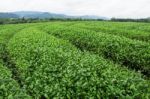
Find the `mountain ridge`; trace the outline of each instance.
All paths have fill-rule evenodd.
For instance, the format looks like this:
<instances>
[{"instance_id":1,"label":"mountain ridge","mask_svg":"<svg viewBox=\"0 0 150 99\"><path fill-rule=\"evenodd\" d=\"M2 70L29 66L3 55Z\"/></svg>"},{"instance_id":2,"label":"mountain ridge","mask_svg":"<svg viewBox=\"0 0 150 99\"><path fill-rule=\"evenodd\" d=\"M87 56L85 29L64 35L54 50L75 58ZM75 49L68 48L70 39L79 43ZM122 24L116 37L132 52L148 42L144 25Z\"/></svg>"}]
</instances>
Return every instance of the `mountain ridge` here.
<instances>
[{"instance_id":1,"label":"mountain ridge","mask_svg":"<svg viewBox=\"0 0 150 99\"><path fill-rule=\"evenodd\" d=\"M42 19L47 18L74 18L89 19L102 19L107 20L108 18L107 17L99 16L89 15L77 16L73 16L62 14L53 13L47 12L33 11L18 11L14 12L8 12L4 13L6 12L1 13L0 11L0 18L6 18L7 15L7 18L24 18L22 17L27 18L38 18ZM13 16L15 17L12 17Z\"/></svg>"}]
</instances>

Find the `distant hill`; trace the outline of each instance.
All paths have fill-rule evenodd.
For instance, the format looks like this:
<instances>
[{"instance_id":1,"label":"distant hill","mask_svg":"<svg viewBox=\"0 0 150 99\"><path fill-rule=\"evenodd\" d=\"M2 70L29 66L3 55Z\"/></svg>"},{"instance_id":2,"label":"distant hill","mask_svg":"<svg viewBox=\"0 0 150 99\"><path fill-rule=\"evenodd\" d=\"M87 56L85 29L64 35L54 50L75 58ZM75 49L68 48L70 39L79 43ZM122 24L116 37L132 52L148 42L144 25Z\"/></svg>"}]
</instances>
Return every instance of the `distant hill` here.
<instances>
[{"instance_id":1,"label":"distant hill","mask_svg":"<svg viewBox=\"0 0 150 99\"><path fill-rule=\"evenodd\" d=\"M0 13L0 18L19 18L19 16L15 14L11 13Z\"/></svg>"},{"instance_id":2,"label":"distant hill","mask_svg":"<svg viewBox=\"0 0 150 99\"><path fill-rule=\"evenodd\" d=\"M31 11L18 11L16 12L4 13L0 13L0 18L24 18L22 17L27 18L38 18L42 19L47 18L74 18L89 19L102 19L106 20L109 18L97 16L88 15L82 16L70 16L62 14L60 14L45 12Z\"/></svg>"},{"instance_id":3,"label":"distant hill","mask_svg":"<svg viewBox=\"0 0 150 99\"><path fill-rule=\"evenodd\" d=\"M21 17L20 18L22 17L27 18L64 18L68 16L62 14L58 14L46 12L42 12L30 11L20 11L18 12L14 12L12 13L17 15Z\"/></svg>"}]
</instances>

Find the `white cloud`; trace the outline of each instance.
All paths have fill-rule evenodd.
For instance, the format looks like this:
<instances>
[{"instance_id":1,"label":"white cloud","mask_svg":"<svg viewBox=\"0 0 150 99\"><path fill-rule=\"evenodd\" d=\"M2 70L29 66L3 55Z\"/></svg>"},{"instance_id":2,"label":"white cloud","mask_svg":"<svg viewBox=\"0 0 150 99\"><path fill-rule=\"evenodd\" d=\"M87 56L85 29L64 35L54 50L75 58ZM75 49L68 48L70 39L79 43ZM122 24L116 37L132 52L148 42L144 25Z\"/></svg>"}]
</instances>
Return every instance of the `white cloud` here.
<instances>
[{"instance_id":1,"label":"white cloud","mask_svg":"<svg viewBox=\"0 0 150 99\"><path fill-rule=\"evenodd\" d=\"M0 0L0 12L19 11L41 11L45 11L58 13L62 13L72 15L95 15L111 17L129 17L136 18L145 17L149 17L150 15L150 0Z\"/></svg>"}]
</instances>

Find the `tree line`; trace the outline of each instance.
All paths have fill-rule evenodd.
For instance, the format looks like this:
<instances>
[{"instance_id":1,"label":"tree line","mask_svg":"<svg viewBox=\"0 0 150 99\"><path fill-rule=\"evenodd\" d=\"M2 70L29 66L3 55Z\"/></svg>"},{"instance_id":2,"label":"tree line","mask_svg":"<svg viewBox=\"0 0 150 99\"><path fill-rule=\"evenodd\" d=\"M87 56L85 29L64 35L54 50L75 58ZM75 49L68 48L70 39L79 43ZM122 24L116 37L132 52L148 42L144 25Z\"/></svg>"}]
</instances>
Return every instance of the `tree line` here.
<instances>
[{"instance_id":1,"label":"tree line","mask_svg":"<svg viewBox=\"0 0 150 99\"><path fill-rule=\"evenodd\" d=\"M42 22L57 21L103 21L103 19L89 19L75 18L47 18L43 19L37 18L0 18L0 24L12 24L27 23L35 23Z\"/></svg>"},{"instance_id":2,"label":"tree line","mask_svg":"<svg viewBox=\"0 0 150 99\"><path fill-rule=\"evenodd\" d=\"M98 19L89 19L75 18L47 18L43 19L37 18L26 18L22 17L24 18L0 18L0 22L1 26L3 24L12 24L27 23L35 23L42 22L57 21L105 21L120 22L145 22L149 23L150 22L150 18L135 19L129 19L131 18L126 19L120 18L111 18L110 20Z\"/></svg>"},{"instance_id":3,"label":"tree line","mask_svg":"<svg viewBox=\"0 0 150 99\"><path fill-rule=\"evenodd\" d=\"M150 18L144 18L138 19L126 18L127 19L121 18L111 18L111 21L118 22L150 22Z\"/></svg>"}]
</instances>

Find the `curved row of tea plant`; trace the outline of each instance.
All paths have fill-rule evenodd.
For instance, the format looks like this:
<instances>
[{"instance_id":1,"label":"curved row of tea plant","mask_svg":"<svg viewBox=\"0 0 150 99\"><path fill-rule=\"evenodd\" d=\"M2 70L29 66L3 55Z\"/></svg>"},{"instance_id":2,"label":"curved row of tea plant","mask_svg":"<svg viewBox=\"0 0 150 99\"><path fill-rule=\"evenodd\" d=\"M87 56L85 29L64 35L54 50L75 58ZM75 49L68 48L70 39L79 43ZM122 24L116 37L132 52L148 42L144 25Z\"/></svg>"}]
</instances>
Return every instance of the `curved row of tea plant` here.
<instances>
[{"instance_id":1,"label":"curved row of tea plant","mask_svg":"<svg viewBox=\"0 0 150 99\"><path fill-rule=\"evenodd\" d=\"M7 58L6 47L7 43L12 36L17 32L23 28L25 27L20 25L19 25L16 27L15 27L12 25L7 25L9 26L5 26L1 27L0 34L0 99L28 99L30 98L26 93L24 89L20 88L20 86L16 80L15 78L14 80L15 76L11 71L11 68L10 70L9 66L4 65L4 64L11 65L9 64L8 63L8 62L6 58ZM15 70L13 69L12 69L13 71Z\"/></svg>"},{"instance_id":2,"label":"curved row of tea plant","mask_svg":"<svg viewBox=\"0 0 150 99\"><path fill-rule=\"evenodd\" d=\"M26 94L25 90L21 89L18 83L13 79L12 78L12 73L5 67L7 66L3 66L1 59L0 62L0 99L29 99L30 97Z\"/></svg>"},{"instance_id":3,"label":"curved row of tea plant","mask_svg":"<svg viewBox=\"0 0 150 99\"><path fill-rule=\"evenodd\" d=\"M92 30L98 32L103 32L107 34L111 34L115 35L129 37L127 38L134 39L144 41L149 41L150 39L150 31L149 27L150 28L149 24L139 23L131 23L115 22L79 22L75 24L74 23L74 27L87 29L90 30Z\"/></svg>"},{"instance_id":4,"label":"curved row of tea plant","mask_svg":"<svg viewBox=\"0 0 150 99\"><path fill-rule=\"evenodd\" d=\"M4 49L7 43L12 36L17 32L23 28L25 28L25 26L21 25L15 25L17 26L10 25L6 26L8 25L4 26L0 29L0 58L4 57L2 55L3 52L4 54L5 49Z\"/></svg>"},{"instance_id":5,"label":"curved row of tea plant","mask_svg":"<svg viewBox=\"0 0 150 99\"><path fill-rule=\"evenodd\" d=\"M5 54L5 47L7 44L7 43L12 36L16 33L22 29L29 27L34 27L35 25L38 26L37 24L20 24L16 25L2 25L0 28L0 58L6 57L2 54Z\"/></svg>"},{"instance_id":6,"label":"curved row of tea plant","mask_svg":"<svg viewBox=\"0 0 150 99\"><path fill-rule=\"evenodd\" d=\"M96 55L93 55L87 52L82 52L77 49L67 41L59 39L33 28L29 28L31 29L26 29L18 33L10 40L7 48L13 61L15 62L20 74L23 80L21 82L23 86L33 98L91 98L149 98L149 82L143 79L140 74L135 73L112 63Z\"/></svg>"},{"instance_id":7,"label":"curved row of tea plant","mask_svg":"<svg viewBox=\"0 0 150 99\"><path fill-rule=\"evenodd\" d=\"M101 33L98 33L86 30L87 29L82 29L70 27L70 28L68 27L57 25L46 26L44 30L45 31L56 36L66 39L70 41L75 45L81 49L91 51L100 55L102 55L106 58L108 58L113 60L116 62L121 64L141 71L148 76L150 76L150 44L145 42L134 40L129 39L124 37L120 37L118 36Z\"/></svg>"}]
</instances>

